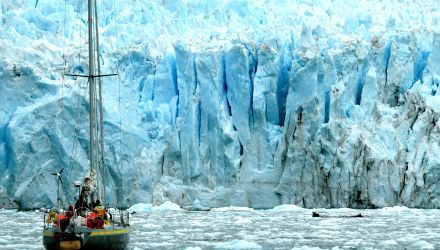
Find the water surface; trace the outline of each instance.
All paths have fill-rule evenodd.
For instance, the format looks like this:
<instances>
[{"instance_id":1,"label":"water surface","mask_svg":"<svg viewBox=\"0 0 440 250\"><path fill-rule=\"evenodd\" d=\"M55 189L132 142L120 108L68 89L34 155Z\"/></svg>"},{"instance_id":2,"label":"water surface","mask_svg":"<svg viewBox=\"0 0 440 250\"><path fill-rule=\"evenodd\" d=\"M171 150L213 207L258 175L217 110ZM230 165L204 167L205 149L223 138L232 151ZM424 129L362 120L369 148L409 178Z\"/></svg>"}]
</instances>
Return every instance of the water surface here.
<instances>
[{"instance_id":1,"label":"water surface","mask_svg":"<svg viewBox=\"0 0 440 250\"><path fill-rule=\"evenodd\" d=\"M401 208L389 208L374 210L328 209L311 210L307 209L291 209L287 211L230 209L204 212L166 211L153 211L134 214L131 218L132 232L129 250L148 249L296 249L419 249L440 249L440 229L438 225L440 218L440 212L436 210L424 210ZM19 212L7 210L0 210L0 249L44 249L41 242L41 231L43 224L43 214L36 212ZM322 215L329 216L324 218L312 218L312 211L317 211ZM359 213L363 214L363 218L349 218L341 216L354 215Z\"/></svg>"}]
</instances>

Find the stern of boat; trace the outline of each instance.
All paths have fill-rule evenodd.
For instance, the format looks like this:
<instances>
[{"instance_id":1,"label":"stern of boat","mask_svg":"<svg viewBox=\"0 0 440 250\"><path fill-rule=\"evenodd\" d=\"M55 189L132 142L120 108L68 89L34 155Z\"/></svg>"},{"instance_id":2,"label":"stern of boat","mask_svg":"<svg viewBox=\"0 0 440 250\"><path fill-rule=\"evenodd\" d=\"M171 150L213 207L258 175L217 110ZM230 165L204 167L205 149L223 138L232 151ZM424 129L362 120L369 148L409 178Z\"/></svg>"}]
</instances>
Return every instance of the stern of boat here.
<instances>
[{"instance_id":1,"label":"stern of boat","mask_svg":"<svg viewBox=\"0 0 440 250\"><path fill-rule=\"evenodd\" d=\"M103 228L88 228L86 224L81 223L85 218L78 216L72 219L68 226L61 230L59 221L54 221L50 219L49 214L44 214L43 244L46 250L90 250L94 249L109 250L123 250L127 248L130 237L129 214L127 211L121 211L119 216L114 216L112 220Z\"/></svg>"}]
</instances>

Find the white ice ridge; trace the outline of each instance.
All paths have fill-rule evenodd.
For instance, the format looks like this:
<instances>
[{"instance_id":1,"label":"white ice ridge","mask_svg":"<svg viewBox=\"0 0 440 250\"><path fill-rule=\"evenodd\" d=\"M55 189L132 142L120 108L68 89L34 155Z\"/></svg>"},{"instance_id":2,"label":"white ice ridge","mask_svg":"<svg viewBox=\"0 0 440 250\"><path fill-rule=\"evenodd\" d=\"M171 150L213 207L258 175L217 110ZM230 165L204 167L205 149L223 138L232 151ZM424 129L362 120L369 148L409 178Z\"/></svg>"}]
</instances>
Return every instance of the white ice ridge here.
<instances>
[{"instance_id":1,"label":"white ice ridge","mask_svg":"<svg viewBox=\"0 0 440 250\"><path fill-rule=\"evenodd\" d=\"M440 144L440 90L440 18L438 1L346 1L214 0L210 1L162 0L149 1L118 0L98 2L103 73L119 72L119 77L104 78L104 95L107 163L109 167L107 189L118 194L106 200L128 207L136 203L159 204L169 201L190 207L196 199L202 207L238 207L271 208L285 203L303 207L338 207L369 208L391 206L435 208L440 206ZM0 207L20 206L25 209L56 205L55 179L49 174L65 166L65 180L80 180L88 168L88 107L85 81L63 77L63 73L87 73L86 49L87 7L71 0L65 4L52 0L29 1L12 0L0 2ZM63 200L72 202L76 193L72 183L65 181L62 186ZM120 113L123 139L119 137Z\"/></svg>"}]
</instances>

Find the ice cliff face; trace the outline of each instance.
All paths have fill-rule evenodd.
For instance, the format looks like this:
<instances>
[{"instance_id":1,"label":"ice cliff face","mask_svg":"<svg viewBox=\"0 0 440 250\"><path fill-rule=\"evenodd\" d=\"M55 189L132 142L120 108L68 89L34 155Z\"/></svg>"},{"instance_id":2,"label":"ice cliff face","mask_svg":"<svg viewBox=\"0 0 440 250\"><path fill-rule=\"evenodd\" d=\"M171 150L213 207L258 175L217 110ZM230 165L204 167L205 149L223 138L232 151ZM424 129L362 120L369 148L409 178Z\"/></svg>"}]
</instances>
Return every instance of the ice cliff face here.
<instances>
[{"instance_id":1,"label":"ice cliff face","mask_svg":"<svg viewBox=\"0 0 440 250\"><path fill-rule=\"evenodd\" d=\"M399 205L428 208L440 207L440 127L439 123L440 109L440 17L437 12L439 2L412 3L403 1L386 3L327 1L230 1L116 1L117 7L107 2L99 4L104 72L119 72L119 78L105 78L106 148L109 167L107 189L117 192L119 203L126 206L137 202L160 203L168 200L190 206L197 198L202 206L248 206L266 209L286 202L305 207L378 207ZM19 205L24 209L52 205L56 202L55 180L49 174L65 166L64 180L80 180L88 170L88 116L85 81L62 78L62 71L83 73L87 68L85 61L86 10L72 0L63 5L47 0L34 2L16 0L1 3L0 52L0 207ZM70 181L65 181L62 186L64 199L71 202L76 193ZM111 202L116 203L116 196L108 196Z\"/></svg>"}]
</instances>

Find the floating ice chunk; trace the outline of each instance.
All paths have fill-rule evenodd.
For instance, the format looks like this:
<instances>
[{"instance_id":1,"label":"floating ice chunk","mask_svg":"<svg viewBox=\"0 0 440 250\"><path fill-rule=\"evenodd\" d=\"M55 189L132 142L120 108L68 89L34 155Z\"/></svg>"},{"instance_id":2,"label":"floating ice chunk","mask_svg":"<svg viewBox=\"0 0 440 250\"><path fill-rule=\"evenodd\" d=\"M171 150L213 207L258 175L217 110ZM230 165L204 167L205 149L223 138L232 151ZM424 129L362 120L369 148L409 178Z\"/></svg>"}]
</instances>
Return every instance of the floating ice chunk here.
<instances>
[{"instance_id":1,"label":"floating ice chunk","mask_svg":"<svg viewBox=\"0 0 440 250\"><path fill-rule=\"evenodd\" d=\"M141 203L137 203L139 204L136 204L130 207L128 210L130 213L133 212L144 212L151 211L152 209L152 204Z\"/></svg>"},{"instance_id":2,"label":"floating ice chunk","mask_svg":"<svg viewBox=\"0 0 440 250\"><path fill-rule=\"evenodd\" d=\"M303 246L299 247L295 247L290 250L319 250L322 248L316 247L310 247L306 246Z\"/></svg>"},{"instance_id":3,"label":"floating ice chunk","mask_svg":"<svg viewBox=\"0 0 440 250\"><path fill-rule=\"evenodd\" d=\"M203 250L201 248L197 246L198 247L188 247L184 250Z\"/></svg>"},{"instance_id":4,"label":"floating ice chunk","mask_svg":"<svg viewBox=\"0 0 440 250\"><path fill-rule=\"evenodd\" d=\"M171 247L174 245L172 243L168 242L161 242L159 243L152 243L151 245L153 248L166 247L164 248Z\"/></svg>"},{"instance_id":5,"label":"floating ice chunk","mask_svg":"<svg viewBox=\"0 0 440 250\"><path fill-rule=\"evenodd\" d=\"M232 241L221 243L220 243L214 248L219 249L262 249L262 247L256 243L252 242L249 242L245 240L232 240Z\"/></svg>"},{"instance_id":6,"label":"floating ice chunk","mask_svg":"<svg viewBox=\"0 0 440 250\"><path fill-rule=\"evenodd\" d=\"M157 211L179 211L183 209L178 205L172 202L168 201L167 201L162 204L162 205L155 207L152 208L152 210Z\"/></svg>"},{"instance_id":7,"label":"floating ice chunk","mask_svg":"<svg viewBox=\"0 0 440 250\"><path fill-rule=\"evenodd\" d=\"M332 211L339 213L358 213L358 210L350 208L336 208L332 209L320 209L321 211L326 212L331 212L329 211L334 212Z\"/></svg>"},{"instance_id":8,"label":"floating ice chunk","mask_svg":"<svg viewBox=\"0 0 440 250\"><path fill-rule=\"evenodd\" d=\"M231 206L229 207L222 207L218 208L214 208L210 211L224 212L229 211L250 211L254 209L247 207L239 207Z\"/></svg>"},{"instance_id":9,"label":"floating ice chunk","mask_svg":"<svg viewBox=\"0 0 440 250\"><path fill-rule=\"evenodd\" d=\"M408 249L435 249L435 247L431 244L423 240L419 240L419 241L414 242L408 245L407 248Z\"/></svg>"},{"instance_id":10,"label":"floating ice chunk","mask_svg":"<svg viewBox=\"0 0 440 250\"><path fill-rule=\"evenodd\" d=\"M199 200L197 199L196 199L193 204L194 209L195 208L199 208L197 209L201 208L202 208L202 207Z\"/></svg>"},{"instance_id":11,"label":"floating ice chunk","mask_svg":"<svg viewBox=\"0 0 440 250\"><path fill-rule=\"evenodd\" d=\"M406 211L410 211L410 209L404 206L395 206L391 207L385 207L380 210L382 210L386 211L399 212Z\"/></svg>"},{"instance_id":12,"label":"floating ice chunk","mask_svg":"<svg viewBox=\"0 0 440 250\"><path fill-rule=\"evenodd\" d=\"M270 210L273 211L292 211L300 209L302 209L302 208L292 204L282 204L284 205L277 206Z\"/></svg>"},{"instance_id":13,"label":"floating ice chunk","mask_svg":"<svg viewBox=\"0 0 440 250\"><path fill-rule=\"evenodd\" d=\"M386 240L377 245L377 248L384 249L398 249L399 245L395 240Z\"/></svg>"}]
</instances>

